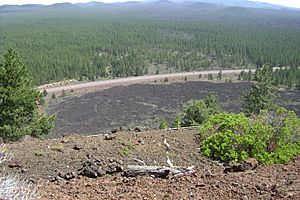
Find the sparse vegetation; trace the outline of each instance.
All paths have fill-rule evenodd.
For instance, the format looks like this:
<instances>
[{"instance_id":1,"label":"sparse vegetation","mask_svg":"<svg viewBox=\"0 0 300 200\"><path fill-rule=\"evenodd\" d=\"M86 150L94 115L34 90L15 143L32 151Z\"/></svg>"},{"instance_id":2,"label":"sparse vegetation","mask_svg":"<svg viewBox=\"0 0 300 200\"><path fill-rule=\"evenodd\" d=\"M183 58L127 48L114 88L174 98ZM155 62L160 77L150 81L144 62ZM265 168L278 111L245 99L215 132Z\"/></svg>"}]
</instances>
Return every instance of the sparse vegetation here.
<instances>
[{"instance_id":1,"label":"sparse vegetation","mask_svg":"<svg viewBox=\"0 0 300 200\"><path fill-rule=\"evenodd\" d=\"M183 111L176 118L174 123L172 124L176 127L180 127L180 126L184 127L191 126L200 125L208 119L208 117L219 112L220 110L219 104L217 95L212 94L210 94L206 96L204 100L195 100L187 103L183 105L182 109Z\"/></svg>"},{"instance_id":2,"label":"sparse vegetation","mask_svg":"<svg viewBox=\"0 0 300 200\"><path fill-rule=\"evenodd\" d=\"M45 88L43 91L43 95L45 98L48 94L47 90Z\"/></svg>"},{"instance_id":3,"label":"sparse vegetation","mask_svg":"<svg viewBox=\"0 0 300 200\"><path fill-rule=\"evenodd\" d=\"M45 154L43 151L37 150L35 152L34 150L34 155L37 156L44 156Z\"/></svg>"},{"instance_id":4,"label":"sparse vegetation","mask_svg":"<svg viewBox=\"0 0 300 200\"><path fill-rule=\"evenodd\" d=\"M56 99L56 97L55 93L52 93L52 94L51 98L54 99Z\"/></svg>"},{"instance_id":5,"label":"sparse vegetation","mask_svg":"<svg viewBox=\"0 0 300 200\"><path fill-rule=\"evenodd\" d=\"M161 118L160 122L159 129L164 129L168 128L168 124L165 118Z\"/></svg>"},{"instance_id":6,"label":"sparse vegetation","mask_svg":"<svg viewBox=\"0 0 300 200\"><path fill-rule=\"evenodd\" d=\"M222 80L222 70L220 70L217 77L217 80Z\"/></svg>"},{"instance_id":7,"label":"sparse vegetation","mask_svg":"<svg viewBox=\"0 0 300 200\"><path fill-rule=\"evenodd\" d=\"M121 141L120 143L122 146L120 152L119 150L120 155L124 156L128 156L134 148L134 147L131 141L130 140L128 141Z\"/></svg>"},{"instance_id":8,"label":"sparse vegetation","mask_svg":"<svg viewBox=\"0 0 300 200\"><path fill-rule=\"evenodd\" d=\"M55 146L51 146L50 149L54 151L57 151L62 152L64 149L64 145L53 145Z\"/></svg>"},{"instance_id":9,"label":"sparse vegetation","mask_svg":"<svg viewBox=\"0 0 300 200\"><path fill-rule=\"evenodd\" d=\"M61 96L64 97L67 95L66 91L63 89L61 92Z\"/></svg>"}]
</instances>

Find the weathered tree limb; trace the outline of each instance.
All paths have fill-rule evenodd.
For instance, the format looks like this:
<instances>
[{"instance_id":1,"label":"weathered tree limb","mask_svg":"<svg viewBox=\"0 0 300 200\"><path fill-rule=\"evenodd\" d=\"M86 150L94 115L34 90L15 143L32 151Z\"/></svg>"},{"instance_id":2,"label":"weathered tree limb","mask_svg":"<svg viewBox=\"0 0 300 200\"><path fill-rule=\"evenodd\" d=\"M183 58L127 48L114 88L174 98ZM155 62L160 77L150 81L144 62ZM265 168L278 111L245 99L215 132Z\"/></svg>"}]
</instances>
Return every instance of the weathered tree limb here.
<instances>
[{"instance_id":1,"label":"weathered tree limb","mask_svg":"<svg viewBox=\"0 0 300 200\"><path fill-rule=\"evenodd\" d=\"M133 158L133 160L140 164L144 165L145 167L146 163L145 162L139 159L135 158Z\"/></svg>"},{"instance_id":2,"label":"weathered tree limb","mask_svg":"<svg viewBox=\"0 0 300 200\"><path fill-rule=\"evenodd\" d=\"M170 175L175 176L182 176L188 174L195 173L193 165L192 167L183 168L185 167L174 167L154 166L144 166L132 165L128 165L126 169L124 169L124 175L129 177L144 176L150 176L160 178L166 178L170 176Z\"/></svg>"}]
</instances>

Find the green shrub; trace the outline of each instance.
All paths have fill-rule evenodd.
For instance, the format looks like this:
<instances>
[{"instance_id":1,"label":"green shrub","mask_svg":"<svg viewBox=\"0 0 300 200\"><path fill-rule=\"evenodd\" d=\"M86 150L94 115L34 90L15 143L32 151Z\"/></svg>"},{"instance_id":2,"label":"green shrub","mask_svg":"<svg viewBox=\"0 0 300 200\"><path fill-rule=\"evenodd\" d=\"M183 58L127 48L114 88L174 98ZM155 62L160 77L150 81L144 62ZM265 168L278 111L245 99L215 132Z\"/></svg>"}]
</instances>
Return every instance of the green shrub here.
<instances>
[{"instance_id":1,"label":"green shrub","mask_svg":"<svg viewBox=\"0 0 300 200\"><path fill-rule=\"evenodd\" d=\"M295 156L300 154L300 119L296 116L294 112L288 111L280 107L277 111L262 111L261 114L250 119L243 114L236 114L222 113L212 116L204 125L199 128L201 139L202 139L201 148L203 155L211 158L225 162L231 162L229 161L239 162L251 157L256 158L261 163L266 163L270 164L275 163L285 163L292 159Z\"/></svg>"},{"instance_id":2,"label":"green shrub","mask_svg":"<svg viewBox=\"0 0 300 200\"><path fill-rule=\"evenodd\" d=\"M159 129L164 129L168 128L168 124L165 118L162 118L160 121Z\"/></svg>"},{"instance_id":3,"label":"green shrub","mask_svg":"<svg viewBox=\"0 0 300 200\"><path fill-rule=\"evenodd\" d=\"M244 137L240 134L236 134L230 131L226 131L226 132L217 133L210 136L204 141L202 149L203 149L203 154L208 157L219 160L227 162L232 161L238 162L246 159L250 156L248 150L247 152L247 148L253 143L254 138L252 137Z\"/></svg>"},{"instance_id":4,"label":"green shrub","mask_svg":"<svg viewBox=\"0 0 300 200\"><path fill-rule=\"evenodd\" d=\"M185 127L193 125L200 125L212 115L218 113L220 109L219 104L219 102L217 96L212 94L210 94L203 100L195 100L187 103L183 105L183 112L176 116L176 118L173 124L173 127L181 127L179 126Z\"/></svg>"},{"instance_id":5,"label":"green shrub","mask_svg":"<svg viewBox=\"0 0 300 200\"><path fill-rule=\"evenodd\" d=\"M180 121L180 125L185 127L188 126L201 124L203 122L207 119L209 115L209 111L207 108L207 107L203 101L199 100L195 100L191 102L189 102L183 105L183 112L181 115Z\"/></svg>"}]
</instances>

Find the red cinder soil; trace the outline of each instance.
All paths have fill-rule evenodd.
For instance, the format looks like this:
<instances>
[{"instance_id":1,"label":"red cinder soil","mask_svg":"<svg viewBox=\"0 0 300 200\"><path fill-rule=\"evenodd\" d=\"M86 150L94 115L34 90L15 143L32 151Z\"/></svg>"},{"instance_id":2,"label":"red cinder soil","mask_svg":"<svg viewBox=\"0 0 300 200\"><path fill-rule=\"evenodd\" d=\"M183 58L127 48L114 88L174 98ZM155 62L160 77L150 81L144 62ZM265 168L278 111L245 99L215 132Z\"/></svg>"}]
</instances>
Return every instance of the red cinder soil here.
<instances>
[{"instance_id":1,"label":"red cinder soil","mask_svg":"<svg viewBox=\"0 0 300 200\"><path fill-rule=\"evenodd\" d=\"M109 136L100 135L96 136L84 136L74 135L56 139L36 139L6 145L8 152L15 156L13 160L19 163L17 167L9 168L7 163L3 163L7 173L18 173L35 184L42 199L84 200L91 199L211 199L300 199L300 156L286 165L259 165L256 169L243 172L229 173L224 173L225 166L217 162L211 161L203 157L199 151L199 142L196 130L179 129L179 130L148 131L142 132L118 132ZM78 175L78 170L82 167L82 163L89 158L97 158L101 160L117 160L125 166L129 164L139 165L136 159L144 161L148 165L157 165L168 166L166 162L166 149L164 143L165 138L170 145L169 156L175 166L195 166L195 173L180 177L170 177L166 179L143 176L131 178L125 177L120 173L94 178L88 178L84 176ZM62 177L66 174L74 174L67 179Z\"/></svg>"}]
</instances>

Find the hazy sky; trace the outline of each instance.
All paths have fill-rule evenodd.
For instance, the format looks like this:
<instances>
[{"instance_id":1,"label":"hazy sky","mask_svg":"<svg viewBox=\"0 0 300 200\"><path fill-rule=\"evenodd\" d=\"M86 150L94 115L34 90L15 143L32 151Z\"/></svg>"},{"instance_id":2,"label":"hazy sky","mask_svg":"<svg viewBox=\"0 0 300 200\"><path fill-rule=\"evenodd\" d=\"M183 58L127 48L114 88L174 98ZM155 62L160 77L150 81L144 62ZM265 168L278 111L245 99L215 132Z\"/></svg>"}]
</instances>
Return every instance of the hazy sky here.
<instances>
[{"instance_id":1,"label":"hazy sky","mask_svg":"<svg viewBox=\"0 0 300 200\"><path fill-rule=\"evenodd\" d=\"M69 2L73 3L84 2L89 2L93 0L0 0L0 5L7 4L20 4L18 5L25 4L39 4L37 3L44 4L51 4L61 2ZM251 1L255 1L266 2L276 4L288 6L292 7L296 7L300 8L300 0L253 0ZM130 1L128 0L99 0L97 1L106 2L115 2Z\"/></svg>"}]
</instances>

